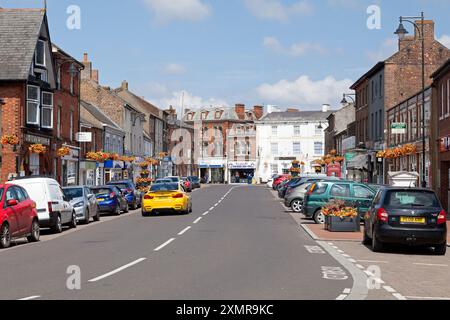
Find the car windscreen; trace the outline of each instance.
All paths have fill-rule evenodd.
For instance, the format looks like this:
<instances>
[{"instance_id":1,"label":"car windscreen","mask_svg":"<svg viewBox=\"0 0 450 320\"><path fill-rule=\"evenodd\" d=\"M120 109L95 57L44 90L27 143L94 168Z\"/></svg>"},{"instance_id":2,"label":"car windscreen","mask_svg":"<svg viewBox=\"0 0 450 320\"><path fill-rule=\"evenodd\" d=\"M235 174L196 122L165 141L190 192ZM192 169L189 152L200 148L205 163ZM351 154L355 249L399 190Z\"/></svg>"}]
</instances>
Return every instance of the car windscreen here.
<instances>
[{"instance_id":1,"label":"car windscreen","mask_svg":"<svg viewBox=\"0 0 450 320\"><path fill-rule=\"evenodd\" d=\"M173 182L177 182L180 180L176 177L167 178Z\"/></svg>"},{"instance_id":2,"label":"car windscreen","mask_svg":"<svg viewBox=\"0 0 450 320\"><path fill-rule=\"evenodd\" d=\"M64 194L67 198L70 201L76 198L80 198L83 197L83 189L81 188L72 188L68 189L63 189Z\"/></svg>"},{"instance_id":3,"label":"car windscreen","mask_svg":"<svg viewBox=\"0 0 450 320\"><path fill-rule=\"evenodd\" d=\"M189 177L189 181L190 180L195 183L199 182L201 180L197 177Z\"/></svg>"},{"instance_id":4,"label":"car windscreen","mask_svg":"<svg viewBox=\"0 0 450 320\"><path fill-rule=\"evenodd\" d=\"M164 183L160 184L155 184L151 186L150 192L156 192L173 191L178 191L179 187L180 186L176 183Z\"/></svg>"},{"instance_id":5,"label":"car windscreen","mask_svg":"<svg viewBox=\"0 0 450 320\"><path fill-rule=\"evenodd\" d=\"M429 207L436 208L440 207L439 201L435 193L426 191L417 190L417 191L412 190L404 191L400 191L392 190L387 192L385 200L385 206L390 207L408 208L413 207Z\"/></svg>"},{"instance_id":6,"label":"car windscreen","mask_svg":"<svg viewBox=\"0 0 450 320\"><path fill-rule=\"evenodd\" d=\"M98 195L102 195L109 194L113 191L111 189L107 188L98 188L96 189L92 189L93 194Z\"/></svg>"}]
</instances>

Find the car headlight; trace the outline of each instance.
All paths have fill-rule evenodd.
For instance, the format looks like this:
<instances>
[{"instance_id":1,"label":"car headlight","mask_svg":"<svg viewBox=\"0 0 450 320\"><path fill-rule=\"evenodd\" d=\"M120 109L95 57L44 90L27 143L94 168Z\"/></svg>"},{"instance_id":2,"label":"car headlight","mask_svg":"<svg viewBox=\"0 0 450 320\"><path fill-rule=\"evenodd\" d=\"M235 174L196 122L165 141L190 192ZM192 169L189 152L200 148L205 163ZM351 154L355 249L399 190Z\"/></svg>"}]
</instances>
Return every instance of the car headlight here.
<instances>
[{"instance_id":1,"label":"car headlight","mask_svg":"<svg viewBox=\"0 0 450 320\"><path fill-rule=\"evenodd\" d=\"M79 202L75 204L74 207L75 208L83 207L84 205L84 203L83 202Z\"/></svg>"}]
</instances>

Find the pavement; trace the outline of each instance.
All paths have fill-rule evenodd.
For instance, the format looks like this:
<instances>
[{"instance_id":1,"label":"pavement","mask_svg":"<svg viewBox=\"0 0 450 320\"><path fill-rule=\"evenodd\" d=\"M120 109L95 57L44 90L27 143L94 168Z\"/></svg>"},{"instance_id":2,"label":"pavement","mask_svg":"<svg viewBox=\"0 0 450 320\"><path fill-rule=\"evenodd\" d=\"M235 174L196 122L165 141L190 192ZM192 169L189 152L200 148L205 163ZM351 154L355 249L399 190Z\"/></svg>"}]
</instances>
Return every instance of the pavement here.
<instances>
[{"instance_id":1,"label":"pavement","mask_svg":"<svg viewBox=\"0 0 450 320\"><path fill-rule=\"evenodd\" d=\"M366 299L387 299L385 294L387 293L397 300L450 300L450 291L448 285L450 281L450 254L443 256L435 256L429 248L419 248L400 246L388 246L383 253L375 253L368 247L362 245L362 232L348 233L332 233L325 230L323 225L317 225L310 220L303 218L302 215L295 214L279 200L282 207L281 212L291 214L302 230L308 233L310 237L320 243L328 245L331 250L330 254L337 258L344 258L349 263L348 268L354 267L367 274L367 284L369 291ZM272 193L275 199L276 194Z\"/></svg>"},{"instance_id":2,"label":"pavement","mask_svg":"<svg viewBox=\"0 0 450 320\"><path fill-rule=\"evenodd\" d=\"M334 257L334 249L326 243L318 243L305 232L291 215L283 212L278 200L272 197L266 187L250 186L229 186L215 185L193 192L193 213L189 215L162 215L145 218L137 211L65 232L57 236L47 235L40 243L19 245L7 250L0 251L0 282L5 289L0 292L0 299L53 300L57 299L72 300L126 299L147 300L175 299L190 300L202 299L209 300L306 300L365 299L369 294L366 285L366 274L352 266L343 257ZM379 295L380 299L393 298L384 292Z\"/></svg>"}]
</instances>

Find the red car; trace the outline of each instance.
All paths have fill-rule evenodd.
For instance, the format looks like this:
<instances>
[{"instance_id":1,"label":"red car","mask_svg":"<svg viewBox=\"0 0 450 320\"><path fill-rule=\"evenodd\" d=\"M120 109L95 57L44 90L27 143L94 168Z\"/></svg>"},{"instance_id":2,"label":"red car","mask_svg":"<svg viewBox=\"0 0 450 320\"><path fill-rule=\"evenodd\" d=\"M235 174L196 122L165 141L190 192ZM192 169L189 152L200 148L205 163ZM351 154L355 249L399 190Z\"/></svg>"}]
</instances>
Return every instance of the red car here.
<instances>
[{"instance_id":1,"label":"red car","mask_svg":"<svg viewBox=\"0 0 450 320\"><path fill-rule=\"evenodd\" d=\"M188 178L184 177L181 178L181 179L184 187L187 192L192 192L192 187L191 183Z\"/></svg>"},{"instance_id":2,"label":"red car","mask_svg":"<svg viewBox=\"0 0 450 320\"><path fill-rule=\"evenodd\" d=\"M283 181L290 180L291 176L288 174L284 174L276 177L275 178L273 182L273 190L277 190L278 187Z\"/></svg>"},{"instance_id":3,"label":"red car","mask_svg":"<svg viewBox=\"0 0 450 320\"><path fill-rule=\"evenodd\" d=\"M11 245L11 240L26 237L29 242L37 242L40 238L40 233L39 222L36 207L36 203L30 199L26 191L21 187L14 185L4 185L0 184L0 248L7 248Z\"/></svg>"}]
</instances>

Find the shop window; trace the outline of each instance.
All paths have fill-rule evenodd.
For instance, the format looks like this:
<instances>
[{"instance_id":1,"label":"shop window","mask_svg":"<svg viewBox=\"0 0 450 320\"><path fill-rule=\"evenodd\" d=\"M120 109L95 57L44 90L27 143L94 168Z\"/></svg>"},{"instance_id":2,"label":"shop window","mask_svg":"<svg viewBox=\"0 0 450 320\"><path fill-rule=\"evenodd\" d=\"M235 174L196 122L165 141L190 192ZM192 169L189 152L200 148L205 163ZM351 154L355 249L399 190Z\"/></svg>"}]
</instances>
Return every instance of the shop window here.
<instances>
[{"instance_id":1,"label":"shop window","mask_svg":"<svg viewBox=\"0 0 450 320\"><path fill-rule=\"evenodd\" d=\"M272 164L271 166L271 170L272 174L278 174L278 165L276 164Z\"/></svg>"},{"instance_id":2,"label":"shop window","mask_svg":"<svg viewBox=\"0 0 450 320\"><path fill-rule=\"evenodd\" d=\"M34 153L31 153L29 157L29 168L31 172L31 175L35 176L40 174L40 170L39 155Z\"/></svg>"}]
</instances>

